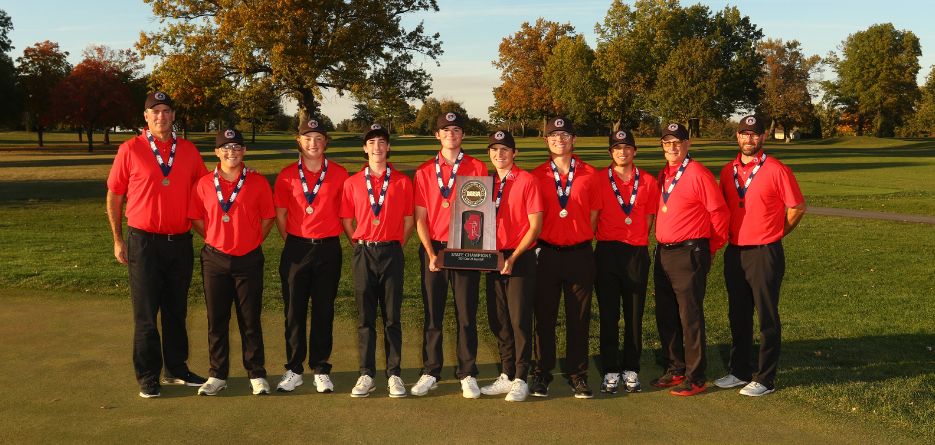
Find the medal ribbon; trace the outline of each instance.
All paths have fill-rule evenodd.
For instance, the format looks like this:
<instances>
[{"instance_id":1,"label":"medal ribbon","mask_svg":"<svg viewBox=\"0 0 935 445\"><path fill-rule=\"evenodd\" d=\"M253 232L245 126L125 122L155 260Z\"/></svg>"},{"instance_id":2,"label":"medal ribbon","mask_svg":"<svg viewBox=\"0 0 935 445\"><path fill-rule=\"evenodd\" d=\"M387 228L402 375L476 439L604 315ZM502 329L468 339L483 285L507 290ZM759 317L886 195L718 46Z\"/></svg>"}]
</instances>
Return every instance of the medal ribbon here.
<instances>
[{"instance_id":1,"label":"medal ribbon","mask_svg":"<svg viewBox=\"0 0 935 445\"><path fill-rule=\"evenodd\" d=\"M509 177L512 172L512 168L510 172L505 177L500 180L500 184L498 190L495 202L495 211L498 212L500 206L504 188L507 181ZM496 181L497 180L496 171L493 175Z\"/></svg>"},{"instance_id":2,"label":"medal ribbon","mask_svg":"<svg viewBox=\"0 0 935 445\"><path fill-rule=\"evenodd\" d=\"M759 163L755 166L750 175L745 182L743 186L740 185L738 177L738 169L735 163L733 167L733 178L735 186L739 196L740 200L745 200L745 195L752 181L759 170L765 162L767 156L765 151L760 158Z\"/></svg>"},{"instance_id":3,"label":"medal ribbon","mask_svg":"<svg viewBox=\"0 0 935 445\"><path fill-rule=\"evenodd\" d=\"M664 204L667 203L670 194L671 194L686 168L691 159L687 153L685 158L677 171L675 176L671 183L667 189L664 188L662 192L662 197ZM664 170L661 174L660 183L664 185Z\"/></svg>"},{"instance_id":4,"label":"medal ribbon","mask_svg":"<svg viewBox=\"0 0 935 445\"><path fill-rule=\"evenodd\" d=\"M328 167L328 160L325 158L320 176L311 192L309 190L303 168L302 159L300 155L298 162L298 173L305 197L308 205L311 206L325 178Z\"/></svg>"},{"instance_id":5,"label":"medal ribbon","mask_svg":"<svg viewBox=\"0 0 935 445\"><path fill-rule=\"evenodd\" d=\"M172 144L168 161L166 164L163 159L155 143L155 140L150 130L146 129L146 136L150 144L151 149L160 168L165 178L169 175L169 174L173 165L176 151L177 141L176 133L174 131L171 133L172 139Z\"/></svg>"},{"instance_id":6,"label":"medal ribbon","mask_svg":"<svg viewBox=\"0 0 935 445\"><path fill-rule=\"evenodd\" d=\"M572 187L576 165L576 159L572 157L567 181L564 190L562 189L561 184L560 176L558 172L557 167L554 161L550 161L550 167L553 173L560 207L564 210L567 205Z\"/></svg>"},{"instance_id":7,"label":"medal ribbon","mask_svg":"<svg viewBox=\"0 0 935 445\"><path fill-rule=\"evenodd\" d=\"M391 169L389 165L387 165L385 175L378 202L374 199L373 189L371 181L370 170L369 165L365 169L365 179L368 192L368 197L374 216L378 217L382 209L390 180L391 173Z\"/></svg>"},{"instance_id":8,"label":"medal ribbon","mask_svg":"<svg viewBox=\"0 0 935 445\"><path fill-rule=\"evenodd\" d=\"M449 196L455 182L458 170L461 162L464 156L464 152L460 151L453 166L451 174L447 186L443 182L440 164L440 153L437 154L435 158L435 167L437 178L437 183L443 198L447 199Z\"/></svg>"},{"instance_id":9,"label":"medal ribbon","mask_svg":"<svg viewBox=\"0 0 935 445\"><path fill-rule=\"evenodd\" d=\"M246 165L244 165L240 178L235 187L228 201L225 202L220 185L218 168L216 166L214 173L213 178L219 203L224 213L226 214L232 206L244 183L247 173Z\"/></svg>"},{"instance_id":10,"label":"medal ribbon","mask_svg":"<svg viewBox=\"0 0 935 445\"><path fill-rule=\"evenodd\" d=\"M613 168L608 166L608 177L610 181L611 187L616 197L618 203L625 214L629 216L631 212L637 196L639 181L639 170L634 165L633 180L633 185L631 195L628 204L625 204L614 179Z\"/></svg>"}]
</instances>

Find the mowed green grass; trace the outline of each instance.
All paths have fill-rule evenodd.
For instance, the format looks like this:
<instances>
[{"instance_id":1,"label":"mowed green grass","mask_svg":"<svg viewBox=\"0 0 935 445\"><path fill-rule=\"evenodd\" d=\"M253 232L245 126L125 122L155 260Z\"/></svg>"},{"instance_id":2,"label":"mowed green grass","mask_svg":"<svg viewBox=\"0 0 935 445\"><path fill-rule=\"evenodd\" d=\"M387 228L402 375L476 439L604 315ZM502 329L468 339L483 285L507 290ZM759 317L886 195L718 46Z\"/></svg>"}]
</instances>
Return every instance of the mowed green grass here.
<instances>
[{"instance_id":1,"label":"mowed green grass","mask_svg":"<svg viewBox=\"0 0 935 445\"><path fill-rule=\"evenodd\" d=\"M628 436L658 443L690 433L695 441L744 441L746 428L778 425L763 437L772 442L860 441L875 437L887 440L935 441L935 326L935 309L927 303L935 292L935 228L929 225L811 216L785 241L788 265L783 294L784 347L777 392L761 401L750 401L724 390L697 399L715 402L715 406L697 405L658 393L593 401L601 414L562 417L585 402L566 399L513 407L494 400L465 425L496 425L500 416L518 422L531 438L561 442L581 439L566 433L597 434L619 426L618 435L594 436L596 441L609 441ZM78 142L52 142L49 150L16 149L13 136L0 134L0 235L0 298L38 310L2 311L20 322L1 332L4 358L21 355L11 347L47 352L26 363L4 369L7 375L34 375L26 369L53 369L48 378L67 379L82 388L89 381L71 376L78 370L105 382L86 391L112 393L122 402L101 402L101 406L137 407L136 415L119 415L132 426L110 430L109 441L119 440L143 424L165 429L158 417L175 410L199 418L216 406L188 398L171 400L184 405L155 410L136 401L129 356L130 324L126 269L114 262L103 202L105 181L116 147L97 147L91 155ZM934 142L856 138L808 144L770 145L768 150L793 167L810 204L935 216ZM409 413L381 406L374 412L402 422L403 437L410 440L426 410L439 413L437 440L470 437L457 435L464 406L451 379L445 397L432 398ZM720 255L710 274L706 304L711 380L724 372L730 339ZM265 304L268 369L276 376L283 354L277 262L282 243L275 234L266 240ZM415 242L408 243L404 314L407 347L404 378L411 384L417 378L422 307ZM333 360L346 393L357 373L352 319L356 316L350 280L344 279L339 292L337 337L342 344ZM261 136L246 160L272 180L281 168L296 157L290 135ZM340 394L340 403L326 405L342 413L326 428L316 428L312 417L308 431L341 430L335 440L370 441L396 434L392 426L367 428L369 435L353 435L362 414ZM273 411L267 425L281 423L281 412L311 413L323 406L287 404L257 409L256 403L273 403L242 397L224 403L222 411L239 426L251 415ZM393 140L395 166L409 173L438 149L432 138L402 138ZM197 267L191 292L193 367L206 370L200 272ZM661 372L654 355L658 347L651 286L645 318L644 384ZM328 155L354 172L361 164L358 138L336 133ZM737 150L724 142L699 141L692 150L695 157L717 171ZM496 349L486 326L483 293L478 323L483 336L481 378L494 378ZM73 431L55 418L55 403L46 403L17 432L46 422L50 434ZM578 154L597 166L607 165L604 138L580 138ZM520 139L520 163L528 169L544 161L546 152L540 139ZM655 173L662 164L657 142L641 138L638 164ZM50 329L68 332L83 344L43 344ZM193 134L210 168L215 162L209 150L214 135ZM466 150L486 161L485 138L469 137ZM194 441L205 428L179 424L175 438ZM663 431L653 428L669 418L685 419L689 427ZM92 366L57 367L63 356L98 363ZM45 395L31 393L18 399L34 401L56 399L54 388ZM597 310L595 304L591 338L592 355L597 352ZM220 440L245 438L242 426ZM88 421L107 420L98 417L75 417L76 425ZM61 316L44 319L43 306ZM272 437L299 440L288 431ZM448 332L446 350L452 350L453 331ZM234 376L244 376L234 359ZM646 414L631 425L625 419ZM93 412L105 416L118 408ZM735 420L754 415L753 422ZM592 382L600 381L595 369Z\"/></svg>"}]
</instances>

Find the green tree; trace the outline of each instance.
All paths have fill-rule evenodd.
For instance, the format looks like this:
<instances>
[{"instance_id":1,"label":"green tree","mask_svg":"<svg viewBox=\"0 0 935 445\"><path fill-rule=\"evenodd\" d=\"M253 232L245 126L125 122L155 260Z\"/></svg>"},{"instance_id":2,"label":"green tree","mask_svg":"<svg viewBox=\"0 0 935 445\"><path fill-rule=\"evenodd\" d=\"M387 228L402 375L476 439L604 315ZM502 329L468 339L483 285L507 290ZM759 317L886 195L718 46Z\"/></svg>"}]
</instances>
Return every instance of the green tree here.
<instances>
[{"instance_id":1,"label":"green tree","mask_svg":"<svg viewBox=\"0 0 935 445\"><path fill-rule=\"evenodd\" d=\"M365 85L380 80L380 73L388 70L402 74L408 85L400 85L399 92L405 94L424 92L431 79L425 70L413 63L413 54L420 54L435 60L442 52L438 34L426 35L422 21L408 30L401 22L412 13L439 10L435 0L356 0L315 2L307 0L257 0L249 2L222 2L206 0L145 0L164 26L155 33L142 33L137 46L144 56L191 55L192 70L205 70L198 65L215 65L220 70L214 84L223 78L236 85L255 77L268 76L280 94L294 98L303 116L317 113L322 90L329 89L339 93L352 92ZM404 96L403 99L422 98Z\"/></svg>"},{"instance_id":2,"label":"green tree","mask_svg":"<svg viewBox=\"0 0 935 445\"><path fill-rule=\"evenodd\" d=\"M729 105L719 101L718 92L726 76L726 70L718 64L718 50L702 38L697 37L682 40L681 44L672 51L671 55L659 68L655 87L648 97L648 101L655 113L669 121L687 122L693 119L717 119L730 112Z\"/></svg>"},{"instance_id":3,"label":"green tree","mask_svg":"<svg viewBox=\"0 0 935 445\"><path fill-rule=\"evenodd\" d=\"M906 121L905 126L898 129L897 135L908 137L932 137L935 133L935 65L926 78L925 84L920 89L920 98L915 107L913 114Z\"/></svg>"},{"instance_id":4,"label":"green tree","mask_svg":"<svg viewBox=\"0 0 935 445\"><path fill-rule=\"evenodd\" d=\"M547 60L543 74L543 79L551 92L554 108L570 117L580 128L596 123L598 116L595 112L596 108L596 99L606 91L607 86L598 76L594 68L595 57L594 52L585 41L583 36L561 37Z\"/></svg>"},{"instance_id":5,"label":"green tree","mask_svg":"<svg viewBox=\"0 0 935 445\"><path fill-rule=\"evenodd\" d=\"M176 124L183 132L183 137L187 139L189 130L195 128L196 124L211 121L224 113L223 98L233 95L234 88L229 80L223 79L223 71L221 66L201 62L198 54L184 53L166 54L154 68L149 79L151 89L164 91L172 98L176 113Z\"/></svg>"},{"instance_id":6,"label":"green tree","mask_svg":"<svg viewBox=\"0 0 935 445\"><path fill-rule=\"evenodd\" d=\"M254 80L235 89L221 101L233 109L240 122L248 124L250 128L251 143L255 143L258 129L262 130L273 123L278 116L282 114L281 98L276 94L273 82L267 77L253 79ZM237 123L229 122L233 125Z\"/></svg>"},{"instance_id":7,"label":"green tree","mask_svg":"<svg viewBox=\"0 0 935 445\"><path fill-rule=\"evenodd\" d=\"M24 106L27 116L27 127L36 131L40 148L44 146L43 135L46 129L55 122L52 104L53 91L58 83L62 81L72 71L72 67L67 61L68 52L61 51L57 42L43 41L25 49L23 55L17 59L18 73L18 84L24 98Z\"/></svg>"},{"instance_id":8,"label":"green tree","mask_svg":"<svg viewBox=\"0 0 935 445\"><path fill-rule=\"evenodd\" d=\"M13 49L12 43L9 37L9 33L13 31L13 26L11 18L4 10L0 9L0 103L5 104L0 110L0 125L7 125L14 122L21 105L21 101L17 90L16 81L16 70L12 59L7 53Z\"/></svg>"},{"instance_id":9,"label":"green tree","mask_svg":"<svg viewBox=\"0 0 935 445\"><path fill-rule=\"evenodd\" d=\"M920 94L916 79L920 66L921 47L917 36L910 31L898 30L890 23L872 25L868 29L850 35L843 43L840 56L833 53L829 58L829 63L837 74L837 80L825 83L826 91L833 99L833 103L855 116L857 134L861 135L866 121L872 123L874 135L880 137L893 136L895 128L912 112L912 106Z\"/></svg>"},{"instance_id":10,"label":"green tree","mask_svg":"<svg viewBox=\"0 0 935 445\"><path fill-rule=\"evenodd\" d=\"M757 51L763 57L764 63L758 85L762 92L762 99L759 109L784 128L784 141L789 142L792 127L811 123L813 116L812 94L813 76L820 66L821 59L818 55L806 56L802 53L799 42L795 40L784 42L780 39L768 39L758 44Z\"/></svg>"}]
</instances>

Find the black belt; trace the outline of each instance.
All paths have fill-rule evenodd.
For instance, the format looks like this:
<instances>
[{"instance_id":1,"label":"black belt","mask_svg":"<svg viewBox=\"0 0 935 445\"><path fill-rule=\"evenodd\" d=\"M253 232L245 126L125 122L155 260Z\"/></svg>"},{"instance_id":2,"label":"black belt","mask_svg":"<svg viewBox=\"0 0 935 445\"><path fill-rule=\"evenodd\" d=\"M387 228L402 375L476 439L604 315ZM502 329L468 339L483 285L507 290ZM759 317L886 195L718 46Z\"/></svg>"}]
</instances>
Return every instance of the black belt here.
<instances>
[{"instance_id":1,"label":"black belt","mask_svg":"<svg viewBox=\"0 0 935 445\"><path fill-rule=\"evenodd\" d=\"M577 244L569 245L557 245L549 243L541 239L537 240L537 245L557 251L571 251L583 249L591 247L591 241L585 241Z\"/></svg>"},{"instance_id":2,"label":"black belt","mask_svg":"<svg viewBox=\"0 0 935 445\"><path fill-rule=\"evenodd\" d=\"M396 240L384 241L377 241L357 240L355 244L361 245L367 247L381 247L390 246L394 245L399 246L400 242Z\"/></svg>"},{"instance_id":3,"label":"black belt","mask_svg":"<svg viewBox=\"0 0 935 445\"><path fill-rule=\"evenodd\" d=\"M771 243L759 245L747 245L739 246L741 245L730 244L729 247L736 248L740 250L748 250L764 248L772 246L781 244L781 240L778 240Z\"/></svg>"},{"instance_id":4,"label":"black belt","mask_svg":"<svg viewBox=\"0 0 935 445\"><path fill-rule=\"evenodd\" d=\"M675 243L659 243L659 247L660 246L665 249L674 249L682 247L708 246L709 240L706 238L699 238L697 239L691 239Z\"/></svg>"},{"instance_id":5,"label":"black belt","mask_svg":"<svg viewBox=\"0 0 935 445\"><path fill-rule=\"evenodd\" d=\"M306 238L290 234L287 236L304 243L309 244L315 245L328 243L333 242L339 242L339 237L335 236L323 238Z\"/></svg>"},{"instance_id":6,"label":"black belt","mask_svg":"<svg viewBox=\"0 0 935 445\"><path fill-rule=\"evenodd\" d=\"M153 239L157 239L171 241L187 239L191 239L191 232L185 232L177 234L161 234L149 232L139 229L132 227L128 227L128 231L133 234Z\"/></svg>"}]
</instances>

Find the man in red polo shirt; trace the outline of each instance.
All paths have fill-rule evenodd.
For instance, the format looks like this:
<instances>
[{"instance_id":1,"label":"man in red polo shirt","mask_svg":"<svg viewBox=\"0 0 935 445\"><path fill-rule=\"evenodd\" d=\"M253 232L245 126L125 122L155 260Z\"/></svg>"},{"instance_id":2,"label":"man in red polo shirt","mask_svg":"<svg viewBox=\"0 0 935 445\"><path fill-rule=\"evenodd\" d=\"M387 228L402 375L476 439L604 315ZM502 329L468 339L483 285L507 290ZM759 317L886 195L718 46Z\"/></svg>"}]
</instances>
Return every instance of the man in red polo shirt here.
<instances>
[{"instance_id":1,"label":"man in red polo shirt","mask_svg":"<svg viewBox=\"0 0 935 445\"><path fill-rule=\"evenodd\" d=\"M186 329L187 299L192 276L193 254L188 206L193 184L207 172L199 152L191 142L176 137L172 127L175 115L171 99L165 93L157 91L146 96L144 116L147 126L142 134L126 141L119 148L107 181L107 212L114 243L114 255L117 261L128 266L134 324L133 363L142 398L160 397L160 384L184 384L190 386L200 386L206 380L191 372L186 363L188 356L188 338ZM126 242L121 231L125 203L128 234ZM162 339L157 325L157 318L161 321ZM166 373L160 382L163 365Z\"/></svg>"},{"instance_id":2,"label":"man in red polo shirt","mask_svg":"<svg viewBox=\"0 0 935 445\"><path fill-rule=\"evenodd\" d=\"M792 171L777 159L766 154L762 148L767 135L762 120L755 115L741 119L736 137L741 151L735 159L725 165L720 174L720 187L731 213L729 237L729 244L724 253L724 274L728 295L729 315L732 337L729 374L716 380L714 384L723 389L744 385L739 394L749 396L762 396L774 391L781 341L781 324L778 310L780 289L785 269L785 260L782 239L794 229L806 212L805 201ZM752 359L752 320L754 308L758 317L760 344L758 365L754 366Z\"/></svg>"},{"instance_id":3,"label":"man in red polo shirt","mask_svg":"<svg viewBox=\"0 0 935 445\"><path fill-rule=\"evenodd\" d=\"M661 188L655 232L657 241L654 269L656 316L663 352L668 364L665 374L651 383L658 387L672 387L670 394L689 397L706 389L706 339L703 306L707 277L714 254L725 244L727 237L729 212L712 173L689 155L691 143L687 129L680 124L672 123L665 127L661 139L666 165L660 173L658 182Z\"/></svg>"},{"instance_id":4,"label":"man in red polo shirt","mask_svg":"<svg viewBox=\"0 0 935 445\"><path fill-rule=\"evenodd\" d=\"M266 377L264 349L260 316L262 307L264 258L261 245L274 223L275 213L272 200L272 191L265 177L255 172L249 172L243 161L246 150L241 132L228 127L216 135L215 152L220 161L212 174L205 175L196 183L189 208L189 216L196 232L204 237L206 243L200 253L208 320L208 335L210 366L209 379L198 389L197 394L212 396L226 388L229 371L229 327L232 303L235 308L242 341L243 363L249 377L253 394L268 394L270 389Z\"/></svg>"},{"instance_id":5,"label":"man in red polo shirt","mask_svg":"<svg viewBox=\"0 0 935 445\"><path fill-rule=\"evenodd\" d=\"M537 238L542 228L543 208L537 182L531 174L519 168L514 162L517 151L514 139L509 131L499 130L489 134L488 149L491 161L496 171L494 184L496 213L496 248L502 252L505 260L502 270L487 273L487 310L490 329L497 336L501 365L501 375L493 383L482 388L481 392L486 395L506 394L505 401L524 401L528 395L527 377L530 366L532 350L532 311L536 278L536 258L534 249Z\"/></svg>"},{"instance_id":6,"label":"man in red polo shirt","mask_svg":"<svg viewBox=\"0 0 935 445\"><path fill-rule=\"evenodd\" d=\"M402 337L400 312L403 295L404 256L402 246L408 239L414 227L413 210L413 187L410 179L387 163L390 151L389 132L379 124L371 124L364 136L364 149L367 165L362 171L350 177L345 183L340 214L345 233L353 247L352 270L358 314L358 344L360 375L351 393L352 397L367 397L374 390L377 308L383 314L387 386L390 398L406 397L406 389L400 375Z\"/></svg>"},{"instance_id":7,"label":"man in red polo shirt","mask_svg":"<svg viewBox=\"0 0 935 445\"><path fill-rule=\"evenodd\" d=\"M479 294L480 272L475 270L457 270L443 271L438 253L447 246L452 205L455 197L458 176L484 176L489 173L484 163L466 154L462 149L464 117L457 113L449 112L437 116L435 136L441 144L441 149L436 155L419 166L415 172L414 212L416 228L421 243L420 252L422 294L425 314L424 319L423 367L420 378L410 391L420 397L436 387L443 365L442 335L444 327L444 312L450 283L453 291L458 330L456 376L461 382L463 396L467 398L479 398L480 390L476 382L477 368L476 364L477 336L476 316Z\"/></svg>"},{"instance_id":8,"label":"man in red polo shirt","mask_svg":"<svg viewBox=\"0 0 935 445\"><path fill-rule=\"evenodd\" d=\"M600 392L615 394L622 378L627 392L637 392L642 390L638 376L642 349L642 324L649 270L648 235L655 218L659 189L655 178L645 170L634 166L637 149L632 132L620 129L610 135L609 151L612 162L600 176L607 178L598 182L600 200L598 202L599 214L597 226L595 256L597 266L596 291L600 312L600 341L601 361L605 375ZM625 320L623 353L621 358L619 342L621 303Z\"/></svg>"},{"instance_id":9,"label":"man in red polo shirt","mask_svg":"<svg viewBox=\"0 0 935 445\"><path fill-rule=\"evenodd\" d=\"M531 172L538 182L544 206L544 223L538 242L537 286L534 307L535 318L536 364L530 387L533 396L547 397L556 361L556 328L560 301L564 291L566 324L566 348L565 373L569 376L576 398L593 398L593 393L587 383L589 326L595 267L592 245L598 213L597 174L595 169L574 155L575 133L572 120L559 116L548 119L545 130L550 159Z\"/></svg>"},{"instance_id":10,"label":"man in red polo shirt","mask_svg":"<svg viewBox=\"0 0 935 445\"><path fill-rule=\"evenodd\" d=\"M276 178L274 200L277 228L284 241L279 267L285 319L286 370L277 386L277 391L290 392L303 383L304 361L308 352L308 363L313 372L316 389L318 393L331 393L334 388L330 376L331 365L329 360L333 345L334 302L336 298L342 265L342 251L339 237L342 229L338 213L340 209L343 185L348 176L347 169L325 157L329 136L319 118L312 118L300 124L297 138L299 160L284 167ZM307 335L305 330L311 301L311 324Z\"/></svg>"}]
</instances>

